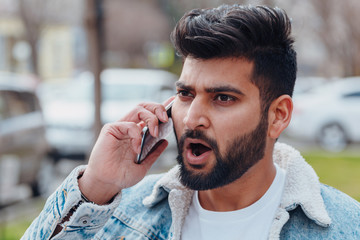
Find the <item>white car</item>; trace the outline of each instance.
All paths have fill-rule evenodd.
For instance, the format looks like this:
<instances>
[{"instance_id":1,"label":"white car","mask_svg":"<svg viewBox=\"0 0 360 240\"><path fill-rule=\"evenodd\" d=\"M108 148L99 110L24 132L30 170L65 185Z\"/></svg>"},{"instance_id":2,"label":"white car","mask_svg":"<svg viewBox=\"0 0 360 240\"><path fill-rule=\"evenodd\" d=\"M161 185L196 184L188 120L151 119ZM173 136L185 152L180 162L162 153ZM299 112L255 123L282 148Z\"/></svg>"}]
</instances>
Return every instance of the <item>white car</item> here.
<instances>
[{"instance_id":1,"label":"white car","mask_svg":"<svg viewBox=\"0 0 360 240\"><path fill-rule=\"evenodd\" d=\"M45 125L42 113L38 99L32 87L26 86L26 82L21 75L11 74L7 76L4 74L0 74L0 207L25 199L33 195L39 195L41 191L38 177L41 165L46 158L47 148L47 144L45 136Z\"/></svg>"},{"instance_id":2,"label":"white car","mask_svg":"<svg viewBox=\"0 0 360 240\"><path fill-rule=\"evenodd\" d=\"M289 126L285 132L288 136L310 141L315 140L325 149L331 151L341 151L345 149L350 142L360 142L360 77L351 77L328 83L318 86L305 93L295 94L293 98L294 104L294 109L291 122Z\"/></svg>"},{"instance_id":3,"label":"white car","mask_svg":"<svg viewBox=\"0 0 360 240\"><path fill-rule=\"evenodd\" d=\"M40 88L39 93L41 99L45 120L47 124L46 133L48 141L52 148L51 156L57 161L63 158L72 159L84 159L89 153L94 143L95 138L93 130L94 118L94 81L92 75L87 74L64 84L47 84ZM168 72L161 70L137 69L107 69L101 73L102 94L101 117L103 123L112 122L118 120L141 102L151 101L152 102L162 102L171 96L175 94L175 82L178 78L177 76ZM176 144L172 144L174 149Z\"/></svg>"}]
</instances>

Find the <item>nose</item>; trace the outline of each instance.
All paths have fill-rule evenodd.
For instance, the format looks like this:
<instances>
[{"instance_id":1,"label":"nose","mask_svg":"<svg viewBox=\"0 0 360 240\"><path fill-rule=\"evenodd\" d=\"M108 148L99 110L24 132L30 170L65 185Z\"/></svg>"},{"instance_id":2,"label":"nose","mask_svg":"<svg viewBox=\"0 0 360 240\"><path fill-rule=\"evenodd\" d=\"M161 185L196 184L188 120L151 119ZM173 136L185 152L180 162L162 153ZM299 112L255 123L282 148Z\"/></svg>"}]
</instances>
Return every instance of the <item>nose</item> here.
<instances>
[{"instance_id":1,"label":"nose","mask_svg":"<svg viewBox=\"0 0 360 240\"><path fill-rule=\"evenodd\" d=\"M200 128L207 128L210 126L210 122L208 114L208 109L205 103L199 99L199 100L195 98L190 104L185 117L183 120L183 122L188 129L193 130Z\"/></svg>"}]
</instances>

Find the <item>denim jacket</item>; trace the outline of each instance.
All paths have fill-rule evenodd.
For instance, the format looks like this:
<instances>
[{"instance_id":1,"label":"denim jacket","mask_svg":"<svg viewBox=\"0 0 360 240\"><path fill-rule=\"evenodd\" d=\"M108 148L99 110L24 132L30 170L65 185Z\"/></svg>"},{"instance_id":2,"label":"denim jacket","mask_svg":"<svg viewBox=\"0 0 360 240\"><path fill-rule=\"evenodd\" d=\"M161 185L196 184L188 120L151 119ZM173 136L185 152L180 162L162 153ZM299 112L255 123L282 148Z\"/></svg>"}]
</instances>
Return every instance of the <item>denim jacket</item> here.
<instances>
[{"instance_id":1,"label":"denim jacket","mask_svg":"<svg viewBox=\"0 0 360 240\"><path fill-rule=\"evenodd\" d=\"M178 177L179 171L177 165L166 174L146 176L140 183L130 188L125 189L108 205L101 206L90 203L84 203L80 205L68 221L62 224L63 230L51 239L125 239L130 240L135 239L172 240L181 239L181 229L192 199L193 191L186 188L179 182ZM281 203L274 218L269 235L269 239L360 239L360 204L345 194L333 188L320 183L316 174L310 165L305 162L298 151L285 144L277 143L274 150L274 161L282 168L286 170L286 181ZM81 199L77 181L77 177L87 166L82 166L75 169L52 195L48 199L43 210L27 230L22 239L50 239L56 226Z\"/></svg>"}]
</instances>

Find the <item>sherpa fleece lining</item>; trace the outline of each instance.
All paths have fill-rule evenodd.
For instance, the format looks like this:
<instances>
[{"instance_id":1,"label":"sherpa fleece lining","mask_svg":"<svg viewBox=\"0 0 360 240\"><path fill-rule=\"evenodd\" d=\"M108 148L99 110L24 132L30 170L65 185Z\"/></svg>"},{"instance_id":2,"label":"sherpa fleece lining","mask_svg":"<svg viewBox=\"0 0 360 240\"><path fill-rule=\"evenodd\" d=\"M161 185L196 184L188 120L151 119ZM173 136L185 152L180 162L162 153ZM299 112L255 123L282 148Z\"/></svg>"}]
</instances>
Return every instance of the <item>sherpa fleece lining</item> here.
<instances>
[{"instance_id":1,"label":"sherpa fleece lining","mask_svg":"<svg viewBox=\"0 0 360 240\"><path fill-rule=\"evenodd\" d=\"M273 161L286 171L286 181L280 206L277 212L277 221L274 221L270 231L269 239L278 239L282 226L286 223L289 218L288 212L300 205L307 217L311 219L317 224L321 226L326 227L331 224L331 220L326 210L320 191L320 183L318 177L313 169L304 159L299 152L290 146L282 143L276 143L274 148ZM149 207L156 205L156 199L163 189L169 192L169 204L172 211L172 217L173 221L171 229L174 234L174 239L180 239L182 225L187 214L191 201L193 191L186 188L179 182L179 167L175 166L156 183L153 189L152 194L144 199L143 204Z\"/></svg>"}]
</instances>

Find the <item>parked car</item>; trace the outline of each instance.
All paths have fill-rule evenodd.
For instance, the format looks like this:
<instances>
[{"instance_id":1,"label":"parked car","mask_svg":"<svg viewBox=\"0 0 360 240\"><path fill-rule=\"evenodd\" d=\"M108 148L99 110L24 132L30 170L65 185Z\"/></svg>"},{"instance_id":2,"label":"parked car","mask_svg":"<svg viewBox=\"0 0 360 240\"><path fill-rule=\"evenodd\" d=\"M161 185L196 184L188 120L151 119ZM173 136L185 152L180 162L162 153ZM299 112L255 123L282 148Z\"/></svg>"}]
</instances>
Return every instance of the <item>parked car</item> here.
<instances>
[{"instance_id":1,"label":"parked car","mask_svg":"<svg viewBox=\"0 0 360 240\"><path fill-rule=\"evenodd\" d=\"M34 89L25 87L16 83L16 81L7 81L3 79L4 75L1 75L0 82L0 174L0 206L7 204L25 197L30 194L39 194L38 183L38 175L42 161L46 158L47 144L45 136L45 127L42 113L38 99L35 94ZM33 192L28 192L26 186L30 186Z\"/></svg>"},{"instance_id":2,"label":"parked car","mask_svg":"<svg viewBox=\"0 0 360 240\"><path fill-rule=\"evenodd\" d=\"M315 87L316 87L320 86L329 81L329 79L324 77L297 77L294 89L294 95L300 94L309 91Z\"/></svg>"},{"instance_id":3,"label":"parked car","mask_svg":"<svg viewBox=\"0 0 360 240\"><path fill-rule=\"evenodd\" d=\"M294 109L291 122L286 132L287 135L306 140L315 140L325 149L331 151L341 151L345 149L350 142L360 142L360 77L353 77L327 83L316 87L307 92L294 95Z\"/></svg>"},{"instance_id":4,"label":"parked car","mask_svg":"<svg viewBox=\"0 0 360 240\"><path fill-rule=\"evenodd\" d=\"M45 119L47 124L46 135L52 150L50 155L57 160L62 158L75 159L85 159L94 144L95 137L93 132L94 116L94 81L92 75L86 73L75 79L68 81L55 81L59 84L47 84L41 87L39 93L43 107ZM160 70L136 69L107 69L101 73L102 93L101 118L103 123L117 121L139 103L144 101L161 102L175 94L175 87L174 83L177 79L177 76L168 72ZM175 142L170 146L176 147Z\"/></svg>"}]
</instances>

